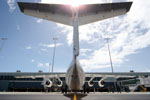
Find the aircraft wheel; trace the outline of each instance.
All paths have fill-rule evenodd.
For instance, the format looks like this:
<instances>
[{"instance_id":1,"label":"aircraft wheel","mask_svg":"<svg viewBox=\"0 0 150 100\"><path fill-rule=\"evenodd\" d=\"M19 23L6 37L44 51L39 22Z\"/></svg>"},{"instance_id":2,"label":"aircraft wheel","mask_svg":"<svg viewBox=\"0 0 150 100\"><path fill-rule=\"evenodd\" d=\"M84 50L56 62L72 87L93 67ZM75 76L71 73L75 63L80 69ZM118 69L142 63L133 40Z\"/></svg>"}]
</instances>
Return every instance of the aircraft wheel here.
<instances>
[{"instance_id":1,"label":"aircraft wheel","mask_svg":"<svg viewBox=\"0 0 150 100\"><path fill-rule=\"evenodd\" d=\"M64 89L62 89L62 93L64 93Z\"/></svg>"},{"instance_id":2,"label":"aircraft wheel","mask_svg":"<svg viewBox=\"0 0 150 100\"><path fill-rule=\"evenodd\" d=\"M65 93L67 94L67 89L65 89Z\"/></svg>"}]
</instances>

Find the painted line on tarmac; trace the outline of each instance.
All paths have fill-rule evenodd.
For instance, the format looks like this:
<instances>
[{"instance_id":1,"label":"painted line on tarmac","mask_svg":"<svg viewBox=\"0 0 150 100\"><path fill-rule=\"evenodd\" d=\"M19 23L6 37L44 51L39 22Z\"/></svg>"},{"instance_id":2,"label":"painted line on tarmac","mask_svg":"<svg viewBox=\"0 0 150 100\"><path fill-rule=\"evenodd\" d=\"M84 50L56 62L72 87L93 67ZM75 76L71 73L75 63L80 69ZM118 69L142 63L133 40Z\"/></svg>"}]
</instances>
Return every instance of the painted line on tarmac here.
<instances>
[{"instance_id":1,"label":"painted line on tarmac","mask_svg":"<svg viewBox=\"0 0 150 100\"><path fill-rule=\"evenodd\" d=\"M77 100L76 92L75 94L74 92L74 96L73 100Z\"/></svg>"}]
</instances>

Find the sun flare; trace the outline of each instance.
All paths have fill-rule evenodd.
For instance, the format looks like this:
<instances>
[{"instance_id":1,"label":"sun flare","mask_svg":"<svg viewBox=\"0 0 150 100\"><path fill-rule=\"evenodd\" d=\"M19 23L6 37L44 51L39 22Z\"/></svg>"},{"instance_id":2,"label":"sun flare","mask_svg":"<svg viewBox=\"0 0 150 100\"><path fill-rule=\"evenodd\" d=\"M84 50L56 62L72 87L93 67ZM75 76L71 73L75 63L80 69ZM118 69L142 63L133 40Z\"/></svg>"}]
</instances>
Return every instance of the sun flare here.
<instances>
[{"instance_id":1,"label":"sun flare","mask_svg":"<svg viewBox=\"0 0 150 100\"><path fill-rule=\"evenodd\" d=\"M79 0L73 0L75 1L71 0L68 2L72 7L77 7L82 4L81 3Z\"/></svg>"},{"instance_id":2,"label":"sun flare","mask_svg":"<svg viewBox=\"0 0 150 100\"><path fill-rule=\"evenodd\" d=\"M72 6L73 7L77 7L82 4L85 4L89 1L87 0L88 1L83 0L85 1L81 0L41 0L42 3L48 3L61 4L68 4Z\"/></svg>"}]
</instances>

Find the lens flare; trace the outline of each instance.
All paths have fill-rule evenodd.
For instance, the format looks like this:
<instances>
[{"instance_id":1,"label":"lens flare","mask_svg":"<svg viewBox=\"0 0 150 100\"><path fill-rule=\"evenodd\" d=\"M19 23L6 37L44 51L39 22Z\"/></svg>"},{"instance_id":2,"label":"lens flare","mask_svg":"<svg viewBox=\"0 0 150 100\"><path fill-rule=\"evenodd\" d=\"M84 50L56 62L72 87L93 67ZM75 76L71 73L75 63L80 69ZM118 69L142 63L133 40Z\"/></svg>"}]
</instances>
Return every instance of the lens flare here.
<instances>
[{"instance_id":1,"label":"lens flare","mask_svg":"<svg viewBox=\"0 0 150 100\"><path fill-rule=\"evenodd\" d=\"M69 4L73 7L79 7L80 3L81 5L80 1L76 0L77 1L73 0L75 1L71 0L70 0Z\"/></svg>"}]
</instances>

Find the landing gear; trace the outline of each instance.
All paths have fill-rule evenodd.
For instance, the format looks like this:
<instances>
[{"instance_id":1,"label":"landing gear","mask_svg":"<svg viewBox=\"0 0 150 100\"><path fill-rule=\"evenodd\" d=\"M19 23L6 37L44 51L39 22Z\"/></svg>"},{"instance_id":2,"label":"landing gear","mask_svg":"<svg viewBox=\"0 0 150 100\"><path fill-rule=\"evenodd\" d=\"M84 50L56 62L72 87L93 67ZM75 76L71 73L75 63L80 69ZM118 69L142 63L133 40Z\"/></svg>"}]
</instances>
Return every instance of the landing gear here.
<instances>
[{"instance_id":1,"label":"landing gear","mask_svg":"<svg viewBox=\"0 0 150 100\"><path fill-rule=\"evenodd\" d=\"M83 90L84 94L86 94L86 92L89 93L89 88L85 86L85 85L84 83Z\"/></svg>"},{"instance_id":2,"label":"landing gear","mask_svg":"<svg viewBox=\"0 0 150 100\"><path fill-rule=\"evenodd\" d=\"M84 89L84 94L87 93L91 92L89 90L89 88L85 88L87 89Z\"/></svg>"},{"instance_id":3,"label":"landing gear","mask_svg":"<svg viewBox=\"0 0 150 100\"><path fill-rule=\"evenodd\" d=\"M66 87L65 92L67 95L67 89Z\"/></svg>"},{"instance_id":4,"label":"landing gear","mask_svg":"<svg viewBox=\"0 0 150 100\"><path fill-rule=\"evenodd\" d=\"M67 92L68 88L68 86L66 84L64 88L62 88L62 93L63 93L67 94L68 90Z\"/></svg>"}]
</instances>

